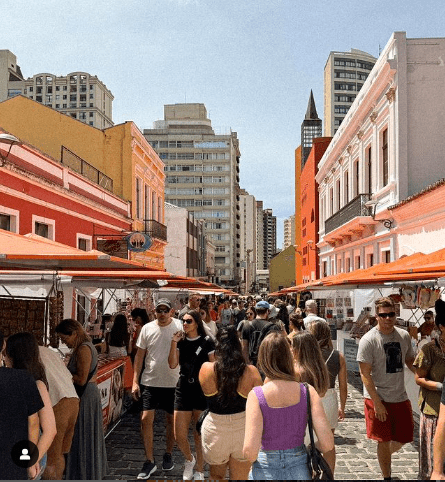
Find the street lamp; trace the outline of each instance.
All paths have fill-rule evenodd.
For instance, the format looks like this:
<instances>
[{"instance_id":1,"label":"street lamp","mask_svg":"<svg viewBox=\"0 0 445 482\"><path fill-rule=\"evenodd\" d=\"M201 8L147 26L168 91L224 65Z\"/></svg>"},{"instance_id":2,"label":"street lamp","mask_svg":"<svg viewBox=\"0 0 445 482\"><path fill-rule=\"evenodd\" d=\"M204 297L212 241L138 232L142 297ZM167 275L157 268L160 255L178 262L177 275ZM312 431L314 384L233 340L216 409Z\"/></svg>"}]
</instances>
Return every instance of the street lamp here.
<instances>
[{"instance_id":1,"label":"street lamp","mask_svg":"<svg viewBox=\"0 0 445 482\"><path fill-rule=\"evenodd\" d=\"M21 144L20 140L14 136L9 134L3 133L4 134L0 134L0 145L5 144L5 145L9 145L9 149L6 155L3 155L0 151L0 156L1 162L0 167L4 166L8 158L11 151L13 145L16 144Z\"/></svg>"}]
</instances>

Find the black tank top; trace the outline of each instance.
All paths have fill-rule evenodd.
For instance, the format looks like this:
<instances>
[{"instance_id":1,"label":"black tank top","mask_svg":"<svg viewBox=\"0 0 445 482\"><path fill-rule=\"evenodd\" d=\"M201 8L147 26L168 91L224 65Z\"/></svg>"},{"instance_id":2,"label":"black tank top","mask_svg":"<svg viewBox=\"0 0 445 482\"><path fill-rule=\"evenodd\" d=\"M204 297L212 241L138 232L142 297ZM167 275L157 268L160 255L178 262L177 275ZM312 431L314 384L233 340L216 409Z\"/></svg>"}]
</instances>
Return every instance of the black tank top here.
<instances>
[{"instance_id":1,"label":"black tank top","mask_svg":"<svg viewBox=\"0 0 445 482\"><path fill-rule=\"evenodd\" d=\"M210 396L206 396L208 403L208 407L210 412L220 415L226 415L240 413L245 411L246 407L247 398L243 397L237 392L236 396L232 400L228 407L222 408L219 402L218 398L217 393Z\"/></svg>"}]
</instances>

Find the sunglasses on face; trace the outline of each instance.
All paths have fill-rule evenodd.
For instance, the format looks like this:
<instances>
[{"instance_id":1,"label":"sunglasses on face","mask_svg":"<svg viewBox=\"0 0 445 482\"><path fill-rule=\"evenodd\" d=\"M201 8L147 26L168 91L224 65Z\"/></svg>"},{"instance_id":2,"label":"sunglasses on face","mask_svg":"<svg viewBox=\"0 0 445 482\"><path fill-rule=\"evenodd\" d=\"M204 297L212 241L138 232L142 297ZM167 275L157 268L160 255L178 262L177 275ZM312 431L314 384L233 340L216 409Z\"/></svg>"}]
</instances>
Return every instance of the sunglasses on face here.
<instances>
[{"instance_id":1,"label":"sunglasses on face","mask_svg":"<svg viewBox=\"0 0 445 482\"><path fill-rule=\"evenodd\" d=\"M167 308L156 308L156 313L169 313L170 310Z\"/></svg>"},{"instance_id":2,"label":"sunglasses on face","mask_svg":"<svg viewBox=\"0 0 445 482\"><path fill-rule=\"evenodd\" d=\"M194 321L192 318L186 318L188 319L183 319L183 323L190 324Z\"/></svg>"},{"instance_id":3,"label":"sunglasses on face","mask_svg":"<svg viewBox=\"0 0 445 482\"><path fill-rule=\"evenodd\" d=\"M384 319L389 318L395 317L396 313L394 312L390 312L388 313L378 313L378 315L377 316Z\"/></svg>"}]
</instances>

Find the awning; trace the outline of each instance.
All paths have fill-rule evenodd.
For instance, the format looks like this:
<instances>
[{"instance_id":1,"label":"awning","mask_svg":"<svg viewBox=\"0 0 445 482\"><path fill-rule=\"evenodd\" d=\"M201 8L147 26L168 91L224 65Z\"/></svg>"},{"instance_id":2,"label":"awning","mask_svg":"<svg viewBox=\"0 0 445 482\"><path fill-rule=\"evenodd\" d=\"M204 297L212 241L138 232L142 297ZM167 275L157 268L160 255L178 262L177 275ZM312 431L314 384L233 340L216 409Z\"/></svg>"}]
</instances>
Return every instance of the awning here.
<instances>
[{"instance_id":1,"label":"awning","mask_svg":"<svg viewBox=\"0 0 445 482\"><path fill-rule=\"evenodd\" d=\"M10 269L35 270L91 269L148 269L141 263L112 256L95 250L91 251L85 251L58 243L35 235L30 235L24 236L4 230L0 230L0 268Z\"/></svg>"}]
</instances>

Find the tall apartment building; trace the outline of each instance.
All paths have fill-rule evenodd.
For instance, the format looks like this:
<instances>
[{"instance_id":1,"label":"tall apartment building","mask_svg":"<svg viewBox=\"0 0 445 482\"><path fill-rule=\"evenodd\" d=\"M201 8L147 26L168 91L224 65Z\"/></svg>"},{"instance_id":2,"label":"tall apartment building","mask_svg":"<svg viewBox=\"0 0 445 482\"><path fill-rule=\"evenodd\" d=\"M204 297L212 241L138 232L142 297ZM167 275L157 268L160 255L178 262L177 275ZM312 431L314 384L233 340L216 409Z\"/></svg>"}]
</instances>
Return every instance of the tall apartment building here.
<instances>
[{"instance_id":1,"label":"tall apartment building","mask_svg":"<svg viewBox=\"0 0 445 482\"><path fill-rule=\"evenodd\" d=\"M263 262L266 267L265 269L268 269L272 257L276 254L277 248L276 246L277 242L276 216L273 216L273 212L272 209L265 209L263 212L263 221L264 243L264 252L263 256L264 260Z\"/></svg>"},{"instance_id":2,"label":"tall apartment building","mask_svg":"<svg viewBox=\"0 0 445 482\"><path fill-rule=\"evenodd\" d=\"M302 159L301 157L302 169L308 157L312 147L312 139L322 136L322 121L318 117L318 116L312 91L311 89L307 110L304 121L301 126L301 133Z\"/></svg>"},{"instance_id":3,"label":"tall apartment building","mask_svg":"<svg viewBox=\"0 0 445 482\"><path fill-rule=\"evenodd\" d=\"M324 136L334 136L339 127L377 60L375 57L363 51L356 49L352 49L348 52L341 52L331 51L327 60L324 71Z\"/></svg>"},{"instance_id":4,"label":"tall apartment building","mask_svg":"<svg viewBox=\"0 0 445 482\"><path fill-rule=\"evenodd\" d=\"M283 250L284 250L291 246L295 245L295 215L291 215L290 217L285 219L284 222L284 237Z\"/></svg>"},{"instance_id":5,"label":"tall apartment building","mask_svg":"<svg viewBox=\"0 0 445 482\"><path fill-rule=\"evenodd\" d=\"M239 143L236 132L216 134L213 129L204 104L191 103L189 104L164 105L164 120L155 121L152 129L144 129L143 134L165 164L166 179L165 186L165 200L170 203L193 212L195 218L205 220L206 233L216 246L215 266L216 274L221 284L234 287L239 285L241 279L240 272L241 263L240 244L241 216L239 202L239 168L240 156Z\"/></svg>"},{"instance_id":6,"label":"tall apartment building","mask_svg":"<svg viewBox=\"0 0 445 482\"><path fill-rule=\"evenodd\" d=\"M74 72L64 76L58 76L47 73L40 73L25 79L20 68L17 64L16 56L8 50L0 50L0 102L18 95L22 95L50 107L96 128L103 129L113 126L112 115L112 102L115 98L105 85L97 77L84 72Z\"/></svg>"},{"instance_id":7,"label":"tall apartment building","mask_svg":"<svg viewBox=\"0 0 445 482\"><path fill-rule=\"evenodd\" d=\"M257 214L255 197L243 189L240 189L240 196L241 228L240 248L242 267L242 278L244 282L245 293L251 292L252 284L256 278L257 242Z\"/></svg>"},{"instance_id":8,"label":"tall apartment building","mask_svg":"<svg viewBox=\"0 0 445 482\"><path fill-rule=\"evenodd\" d=\"M265 235L264 233L263 210L263 201L256 201L256 218L257 222L256 241L256 264L257 270L266 270L268 266L264 264Z\"/></svg>"}]
</instances>

